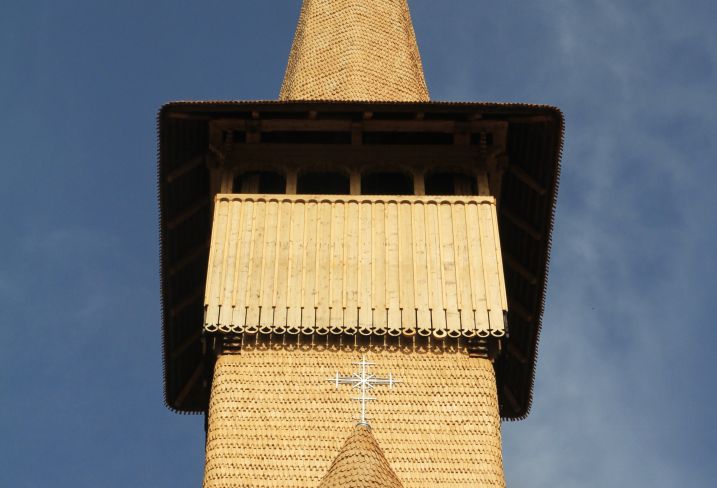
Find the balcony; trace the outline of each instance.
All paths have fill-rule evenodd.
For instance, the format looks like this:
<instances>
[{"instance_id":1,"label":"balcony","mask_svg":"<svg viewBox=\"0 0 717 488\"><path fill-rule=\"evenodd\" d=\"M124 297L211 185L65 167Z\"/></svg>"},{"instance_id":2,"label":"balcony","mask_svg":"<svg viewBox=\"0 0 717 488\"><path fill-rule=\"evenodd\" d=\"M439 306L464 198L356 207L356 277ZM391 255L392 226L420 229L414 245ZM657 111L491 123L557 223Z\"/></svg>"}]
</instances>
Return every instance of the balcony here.
<instances>
[{"instance_id":1,"label":"balcony","mask_svg":"<svg viewBox=\"0 0 717 488\"><path fill-rule=\"evenodd\" d=\"M355 335L430 336L439 340L447 337L504 337L507 303L494 197L487 196L361 196L217 194L215 203L205 300L205 331L209 333Z\"/></svg>"}]
</instances>

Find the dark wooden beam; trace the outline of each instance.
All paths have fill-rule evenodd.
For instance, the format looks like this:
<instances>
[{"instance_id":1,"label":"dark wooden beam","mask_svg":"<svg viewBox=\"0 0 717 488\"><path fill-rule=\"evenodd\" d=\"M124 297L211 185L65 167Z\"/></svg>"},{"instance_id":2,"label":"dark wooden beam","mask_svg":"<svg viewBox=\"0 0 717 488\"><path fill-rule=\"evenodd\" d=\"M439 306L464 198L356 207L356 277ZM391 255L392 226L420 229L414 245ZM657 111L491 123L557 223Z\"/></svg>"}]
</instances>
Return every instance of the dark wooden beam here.
<instances>
[{"instance_id":1,"label":"dark wooden beam","mask_svg":"<svg viewBox=\"0 0 717 488\"><path fill-rule=\"evenodd\" d=\"M191 159L180 165L169 173L165 178L166 182L170 183L198 166L205 164L205 155L201 155Z\"/></svg>"},{"instance_id":2,"label":"dark wooden beam","mask_svg":"<svg viewBox=\"0 0 717 488\"><path fill-rule=\"evenodd\" d=\"M506 208L501 206L501 214L517 227L530 235L533 239L537 241L542 239L542 234L538 231L529 223L525 220Z\"/></svg>"},{"instance_id":3,"label":"dark wooden beam","mask_svg":"<svg viewBox=\"0 0 717 488\"><path fill-rule=\"evenodd\" d=\"M200 362L175 399L174 404L175 408L179 408L192 390L197 381L201 378L204 370L204 363Z\"/></svg>"},{"instance_id":4,"label":"dark wooden beam","mask_svg":"<svg viewBox=\"0 0 717 488\"><path fill-rule=\"evenodd\" d=\"M373 165L386 165L399 163L434 164L438 161L444 164L460 164L471 163L475 166L474 162L480 158L479 148L474 146L432 145L360 145L286 144L235 144L227 162L233 164L239 164L244 161L250 161L255 164L282 164L291 167L305 164L338 163L361 166L369 162Z\"/></svg>"},{"instance_id":5,"label":"dark wooden beam","mask_svg":"<svg viewBox=\"0 0 717 488\"><path fill-rule=\"evenodd\" d=\"M507 383L504 383L502 388L503 396L509 403L513 411L517 413L521 411L521 407L515 396L509 387Z\"/></svg>"},{"instance_id":6,"label":"dark wooden beam","mask_svg":"<svg viewBox=\"0 0 717 488\"><path fill-rule=\"evenodd\" d=\"M171 351L171 355L172 359L176 359L179 356L192 344L197 341L200 337L202 332L202 328L198 326L197 330L179 344Z\"/></svg>"},{"instance_id":7,"label":"dark wooden beam","mask_svg":"<svg viewBox=\"0 0 717 488\"><path fill-rule=\"evenodd\" d=\"M508 168L510 173L527 186L532 189L540 195L543 196L547 193L547 190L531 176L526 172L520 168L514 165L510 165Z\"/></svg>"},{"instance_id":8,"label":"dark wooden beam","mask_svg":"<svg viewBox=\"0 0 717 488\"><path fill-rule=\"evenodd\" d=\"M202 300L204 296L204 284L198 284L194 292L189 294L175 305L171 307L170 311L172 316L178 315L184 308L198 300Z\"/></svg>"},{"instance_id":9,"label":"dark wooden beam","mask_svg":"<svg viewBox=\"0 0 717 488\"><path fill-rule=\"evenodd\" d=\"M208 206L212 199L205 197L198 200L187 208L180 212L170 219L166 221L167 229L173 229L191 217L199 211L203 209Z\"/></svg>"},{"instance_id":10,"label":"dark wooden beam","mask_svg":"<svg viewBox=\"0 0 717 488\"><path fill-rule=\"evenodd\" d=\"M210 244L210 240L207 240L202 244L187 252L178 260L169 266L169 274L175 274L180 271L189 264L199 257L206 253L209 248Z\"/></svg>"},{"instance_id":11,"label":"dark wooden beam","mask_svg":"<svg viewBox=\"0 0 717 488\"><path fill-rule=\"evenodd\" d=\"M519 302L514 299L509 301L509 311L517 314L520 318L526 322L532 323L534 319L534 314Z\"/></svg>"},{"instance_id":12,"label":"dark wooden beam","mask_svg":"<svg viewBox=\"0 0 717 488\"><path fill-rule=\"evenodd\" d=\"M516 272L532 285L535 285L537 282L537 276L532 272L525 267L516 259L512 255L508 253L504 253L503 256L505 264L512 270Z\"/></svg>"},{"instance_id":13,"label":"dark wooden beam","mask_svg":"<svg viewBox=\"0 0 717 488\"><path fill-rule=\"evenodd\" d=\"M460 131L473 132L481 131L490 132L508 125L503 121L479 120L470 123L451 120L425 120L420 113L412 120L372 120L372 114L368 113L363 116L363 129L368 132L427 132L450 133L457 131L456 124L464 127ZM262 132L285 131L310 131L347 132L351 130L351 126L354 121L350 118L340 119L328 119L312 118L311 111L306 119L265 119L257 118L254 123L243 120L222 119L211 121L212 130L235 130L244 131L253 128Z\"/></svg>"},{"instance_id":14,"label":"dark wooden beam","mask_svg":"<svg viewBox=\"0 0 717 488\"><path fill-rule=\"evenodd\" d=\"M528 360L526 356L518 347L515 343L511 341L507 341L507 352L519 362L522 364L527 364Z\"/></svg>"}]
</instances>

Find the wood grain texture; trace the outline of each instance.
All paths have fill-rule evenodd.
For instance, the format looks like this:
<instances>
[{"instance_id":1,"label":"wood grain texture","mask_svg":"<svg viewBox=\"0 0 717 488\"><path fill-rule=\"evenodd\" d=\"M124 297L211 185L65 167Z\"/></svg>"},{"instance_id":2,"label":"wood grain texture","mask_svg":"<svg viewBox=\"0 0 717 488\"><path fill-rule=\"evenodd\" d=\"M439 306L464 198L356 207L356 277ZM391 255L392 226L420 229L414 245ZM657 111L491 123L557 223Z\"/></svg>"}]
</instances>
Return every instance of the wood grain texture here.
<instances>
[{"instance_id":1,"label":"wood grain texture","mask_svg":"<svg viewBox=\"0 0 717 488\"><path fill-rule=\"evenodd\" d=\"M327 379L339 372L349 374L355 371L355 363L361 352L354 350L289 350L281 348L257 349L245 347L240 355L220 356L215 366L209 410L204 488L272 487L299 488L318 486L321 480L343 479L345 484L324 484L330 486L365 487L374 478L365 472L351 477L350 470L360 468L344 457L348 454L362 456L364 462L377 462L390 484L377 486L397 486L391 471L405 488L463 487L504 488L499 411L494 371L490 360L469 357L461 350L411 354L375 349L365 353L368 360L375 363L370 372L384 378L390 373L401 381L394 389L378 388L371 392L378 399L369 405L368 412L375 442L351 447L347 454L345 444L353 431L358 408L349 387L336 389ZM377 454L377 444L381 448L385 463ZM336 460L342 467L331 466ZM351 480L364 481L354 485Z\"/></svg>"},{"instance_id":2,"label":"wood grain texture","mask_svg":"<svg viewBox=\"0 0 717 488\"><path fill-rule=\"evenodd\" d=\"M488 196L452 197L420 196L348 196L219 194L216 201L205 300L205 330L209 332L274 333L289 330L311 334L344 334L348 331L369 335L430 335L437 337L501 336L505 333L503 319L507 306L494 199Z\"/></svg>"}]
</instances>

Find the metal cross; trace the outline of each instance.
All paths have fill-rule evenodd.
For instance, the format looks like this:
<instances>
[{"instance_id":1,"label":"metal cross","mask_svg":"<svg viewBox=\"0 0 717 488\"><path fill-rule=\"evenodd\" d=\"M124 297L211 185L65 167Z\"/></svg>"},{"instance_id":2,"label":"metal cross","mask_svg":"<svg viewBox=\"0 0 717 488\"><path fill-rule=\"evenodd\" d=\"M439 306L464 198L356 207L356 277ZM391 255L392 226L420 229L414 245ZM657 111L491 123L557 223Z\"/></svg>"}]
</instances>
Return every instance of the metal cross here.
<instances>
[{"instance_id":1,"label":"metal cross","mask_svg":"<svg viewBox=\"0 0 717 488\"><path fill-rule=\"evenodd\" d=\"M334 382L337 390L340 384L349 384L356 389L360 389L360 395L351 399L359 401L361 407L358 425L362 425L369 426L368 419L366 415L366 402L377 399L368 395L368 391L375 386L387 385L392 389L394 385L401 382L393 378L390 372L388 378L379 378L367 372L368 367L376 363L366 361L365 356L362 356L361 361L353 364L360 367L359 372L349 376L341 376L337 370L335 378L329 378L328 381Z\"/></svg>"}]
</instances>

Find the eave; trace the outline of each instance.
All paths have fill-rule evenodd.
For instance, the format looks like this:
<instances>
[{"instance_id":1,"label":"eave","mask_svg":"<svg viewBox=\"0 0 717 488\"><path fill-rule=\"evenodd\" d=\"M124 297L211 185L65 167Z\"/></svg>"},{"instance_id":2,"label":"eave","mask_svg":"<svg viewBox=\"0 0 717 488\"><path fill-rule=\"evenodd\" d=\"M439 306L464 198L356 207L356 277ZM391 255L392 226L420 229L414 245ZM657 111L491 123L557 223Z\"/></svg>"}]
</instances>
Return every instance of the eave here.
<instances>
[{"instance_id":1,"label":"eave","mask_svg":"<svg viewBox=\"0 0 717 488\"><path fill-rule=\"evenodd\" d=\"M208 127L210 121L230 119L254 124L258 120L293 120L295 124L321 123L322 115L336 119L365 119L367 112L375 122L392 119L410 121L418 127L426 120L453 127L465 127L472 120L508 122L507 157L503 162L498 213L508 295L510 334L504 351L495 362L502 418L519 419L527 416L531 404L538 345L545 300L553 220L558 187L563 136L563 115L557 108L543 105L445 102L395 103L314 101L310 102L242 101L170 102L162 107L158 116L159 155L158 162L158 194L160 209L160 248L165 400L168 407L178 412L199 413L207 409L208 395L207 366L202 343L202 301L211 226L211 205L212 193L208 167L211 152Z\"/></svg>"}]
</instances>

